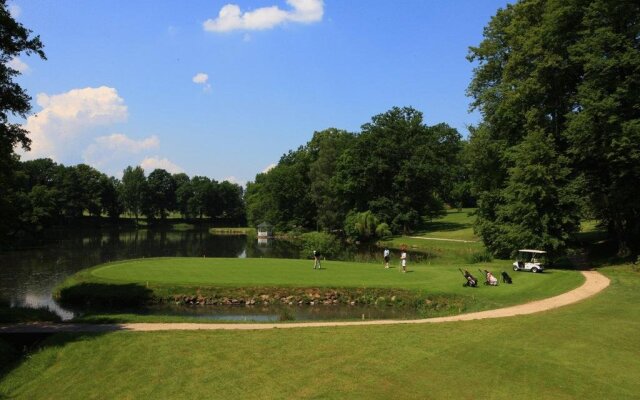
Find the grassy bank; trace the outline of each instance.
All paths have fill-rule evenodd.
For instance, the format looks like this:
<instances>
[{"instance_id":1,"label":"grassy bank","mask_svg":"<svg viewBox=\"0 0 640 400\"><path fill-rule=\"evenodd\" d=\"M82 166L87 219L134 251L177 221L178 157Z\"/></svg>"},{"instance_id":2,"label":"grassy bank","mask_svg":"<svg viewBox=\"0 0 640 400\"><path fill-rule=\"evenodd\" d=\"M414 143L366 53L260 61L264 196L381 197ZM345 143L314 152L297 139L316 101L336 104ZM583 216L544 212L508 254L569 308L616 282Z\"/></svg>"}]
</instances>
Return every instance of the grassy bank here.
<instances>
[{"instance_id":1,"label":"grassy bank","mask_svg":"<svg viewBox=\"0 0 640 400\"><path fill-rule=\"evenodd\" d=\"M397 398L422 399L464 398L519 399L633 399L640 393L640 362L637 357L640 352L640 308L640 274L627 265L603 270L613 283L603 293L580 303L540 314L503 319L439 324L434 325L326 328L236 332L176 332L142 333L121 332L104 335L58 335L49 341L46 349L35 354L0 381L0 392L9 398L22 399L60 398L73 399L100 398L235 398L254 399L277 398L356 398L379 399Z\"/></svg>"}]
</instances>

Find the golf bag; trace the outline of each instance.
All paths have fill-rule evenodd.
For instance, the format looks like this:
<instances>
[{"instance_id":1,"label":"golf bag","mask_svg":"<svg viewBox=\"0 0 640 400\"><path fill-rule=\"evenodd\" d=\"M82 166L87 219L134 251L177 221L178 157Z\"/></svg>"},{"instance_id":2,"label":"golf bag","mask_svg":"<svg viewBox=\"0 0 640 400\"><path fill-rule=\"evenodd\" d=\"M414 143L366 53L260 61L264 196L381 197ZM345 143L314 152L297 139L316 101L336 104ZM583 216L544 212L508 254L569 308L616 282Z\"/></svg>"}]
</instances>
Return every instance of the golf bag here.
<instances>
[{"instance_id":1,"label":"golf bag","mask_svg":"<svg viewBox=\"0 0 640 400\"><path fill-rule=\"evenodd\" d=\"M501 273L502 281L503 283L512 284L512 279L508 274L508 273L504 271Z\"/></svg>"},{"instance_id":2,"label":"golf bag","mask_svg":"<svg viewBox=\"0 0 640 400\"><path fill-rule=\"evenodd\" d=\"M463 271L463 270L459 268L460 271L464 277L465 277L466 281L463 285L463 287L477 287L478 280L466 270Z\"/></svg>"},{"instance_id":3,"label":"golf bag","mask_svg":"<svg viewBox=\"0 0 640 400\"><path fill-rule=\"evenodd\" d=\"M485 274L485 285L497 286L499 282L498 280L490 271L486 270L483 271L479 269L480 272L484 274Z\"/></svg>"}]
</instances>

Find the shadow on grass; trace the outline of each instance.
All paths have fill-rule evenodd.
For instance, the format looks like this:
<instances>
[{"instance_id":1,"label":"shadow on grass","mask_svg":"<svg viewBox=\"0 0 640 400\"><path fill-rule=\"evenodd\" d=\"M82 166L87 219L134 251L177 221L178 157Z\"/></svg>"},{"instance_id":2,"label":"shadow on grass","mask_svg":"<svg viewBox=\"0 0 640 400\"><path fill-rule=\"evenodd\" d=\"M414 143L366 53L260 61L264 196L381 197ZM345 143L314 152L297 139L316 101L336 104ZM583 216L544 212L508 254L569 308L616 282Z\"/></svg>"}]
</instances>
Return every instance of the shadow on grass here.
<instances>
[{"instance_id":1,"label":"shadow on grass","mask_svg":"<svg viewBox=\"0 0 640 400\"><path fill-rule=\"evenodd\" d=\"M139 284L112 284L90 283L81 283L60 290L58 301L65 306L76 307L109 308L116 307L120 308L125 307L135 307L144 305L150 302L152 298L153 291Z\"/></svg>"},{"instance_id":2,"label":"shadow on grass","mask_svg":"<svg viewBox=\"0 0 640 400\"><path fill-rule=\"evenodd\" d=\"M18 367L33 354L49 346L61 346L70 341L77 340L81 337L96 336L104 333L83 334L79 333L71 334L64 334L52 332L13 332L0 330L0 381L13 370ZM0 302L0 324L33 324L54 325L60 323L60 316L45 308L35 309L23 307L12 307L4 302ZM11 398L9 393L0 392L0 399L6 399Z\"/></svg>"},{"instance_id":3,"label":"shadow on grass","mask_svg":"<svg viewBox=\"0 0 640 400\"><path fill-rule=\"evenodd\" d=\"M632 252L629 256L622 257L617 254L618 250L618 245L616 241L610 238L602 231L581 233L580 240L574 240L571 247L571 253L559 261L557 267L561 269L587 270L632 262L636 262L638 256Z\"/></svg>"},{"instance_id":4,"label":"shadow on grass","mask_svg":"<svg viewBox=\"0 0 640 400\"><path fill-rule=\"evenodd\" d=\"M50 347L57 347L61 348L69 343L79 341L93 340L109 332L82 333L44 333L40 332L36 333L0 333L0 382L14 370L18 368L33 355ZM12 391L20 387L9 387L8 392L6 386L0 393L0 399L8 399L12 398Z\"/></svg>"}]
</instances>

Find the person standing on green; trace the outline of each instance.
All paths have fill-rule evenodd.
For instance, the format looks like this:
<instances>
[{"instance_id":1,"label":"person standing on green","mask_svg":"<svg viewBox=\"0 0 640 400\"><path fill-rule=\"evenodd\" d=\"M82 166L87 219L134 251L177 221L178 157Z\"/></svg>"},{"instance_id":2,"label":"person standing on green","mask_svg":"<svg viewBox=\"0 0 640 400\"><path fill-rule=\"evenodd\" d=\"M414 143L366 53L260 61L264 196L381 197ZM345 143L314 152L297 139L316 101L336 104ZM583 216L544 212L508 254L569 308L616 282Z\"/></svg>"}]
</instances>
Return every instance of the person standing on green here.
<instances>
[{"instance_id":1,"label":"person standing on green","mask_svg":"<svg viewBox=\"0 0 640 400\"><path fill-rule=\"evenodd\" d=\"M389 268L390 254L390 253L389 249L385 248L383 254L385 266L386 270L387 269Z\"/></svg>"},{"instance_id":2,"label":"person standing on green","mask_svg":"<svg viewBox=\"0 0 640 400\"><path fill-rule=\"evenodd\" d=\"M403 249L401 253L401 257L402 272L405 273L406 273L406 269L407 255L406 251Z\"/></svg>"},{"instance_id":3,"label":"person standing on green","mask_svg":"<svg viewBox=\"0 0 640 400\"><path fill-rule=\"evenodd\" d=\"M316 269L317 268L318 270L321 269L320 256L320 252L315 250L313 251L314 261L314 267L312 268Z\"/></svg>"}]
</instances>

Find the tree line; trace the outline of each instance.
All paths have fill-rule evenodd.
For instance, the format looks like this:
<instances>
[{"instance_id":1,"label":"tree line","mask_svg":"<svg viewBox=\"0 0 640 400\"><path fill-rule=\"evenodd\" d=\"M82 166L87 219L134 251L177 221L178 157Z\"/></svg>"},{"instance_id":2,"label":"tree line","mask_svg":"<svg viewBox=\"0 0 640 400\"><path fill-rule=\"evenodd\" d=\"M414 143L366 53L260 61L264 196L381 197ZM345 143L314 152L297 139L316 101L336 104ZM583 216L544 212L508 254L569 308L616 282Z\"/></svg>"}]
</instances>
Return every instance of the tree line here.
<instances>
[{"instance_id":1,"label":"tree line","mask_svg":"<svg viewBox=\"0 0 640 400\"><path fill-rule=\"evenodd\" d=\"M468 206L473 202L464 179L467 174L462 159L465 145L456 129L444 124L429 126L424 123L422 113L410 107L395 107L385 113L374 116L369 123L363 124L361 132L353 133L333 128L315 133L308 143L282 156L277 165L267 172L258 174L254 181L248 183L245 198L249 223L255 225L265 220L282 230L320 230L343 233L350 237L361 240L396 233L406 233L422 225L425 217L432 218L442 214L445 203Z\"/></svg>"},{"instance_id":2,"label":"tree line","mask_svg":"<svg viewBox=\"0 0 640 400\"><path fill-rule=\"evenodd\" d=\"M140 166L125 168L121 180L106 175L87 165L65 166L48 159L38 159L18 163L15 172L10 205L13 218L3 221L8 234L26 233L85 216L105 217L118 221L126 212L137 219L144 215L149 223L164 221L170 212L178 213L184 218L207 218L231 225L244 224L243 190L239 185L226 181L220 182L201 176L190 177L184 173L172 174L163 169L155 169L147 176Z\"/></svg>"}]
</instances>

